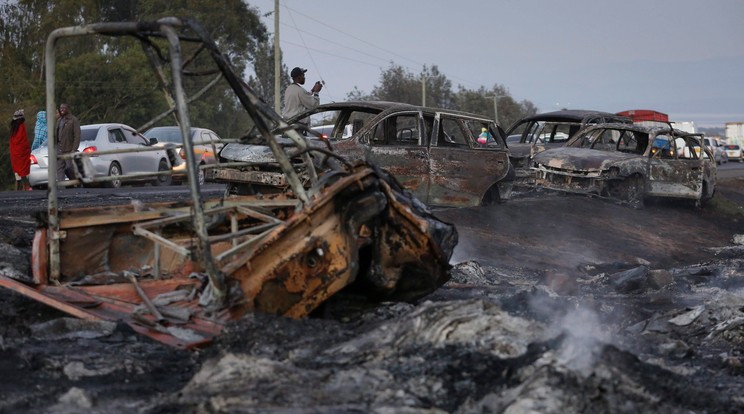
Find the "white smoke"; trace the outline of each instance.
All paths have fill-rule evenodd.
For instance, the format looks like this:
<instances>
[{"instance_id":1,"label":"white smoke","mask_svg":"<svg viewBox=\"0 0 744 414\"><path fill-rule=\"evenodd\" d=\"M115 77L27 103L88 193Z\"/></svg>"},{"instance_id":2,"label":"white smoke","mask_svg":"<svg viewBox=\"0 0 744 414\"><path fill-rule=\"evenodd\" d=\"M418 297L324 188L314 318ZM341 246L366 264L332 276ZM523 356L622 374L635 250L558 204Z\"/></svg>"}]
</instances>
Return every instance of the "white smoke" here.
<instances>
[{"instance_id":1,"label":"white smoke","mask_svg":"<svg viewBox=\"0 0 744 414\"><path fill-rule=\"evenodd\" d=\"M602 326L596 313L586 308L578 308L570 311L559 320L556 327L567 335L557 356L558 362L572 370L586 375L590 374L595 361L604 343L610 341L610 334L602 330Z\"/></svg>"}]
</instances>

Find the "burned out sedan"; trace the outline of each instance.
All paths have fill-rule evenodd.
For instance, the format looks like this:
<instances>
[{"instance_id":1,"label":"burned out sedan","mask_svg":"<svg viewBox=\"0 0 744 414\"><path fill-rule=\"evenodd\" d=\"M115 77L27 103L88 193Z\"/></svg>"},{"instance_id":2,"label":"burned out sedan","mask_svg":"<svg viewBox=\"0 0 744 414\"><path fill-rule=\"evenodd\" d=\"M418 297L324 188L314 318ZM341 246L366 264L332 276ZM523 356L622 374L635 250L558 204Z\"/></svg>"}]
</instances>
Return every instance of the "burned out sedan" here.
<instances>
[{"instance_id":1,"label":"burned out sedan","mask_svg":"<svg viewBox=\"0 0 744 414\"><path fill-rule=\"evenodd\" d=\"M508 198L514 175L510 163L502 129L491 119L468 113L392 102L372 101L360 101L322 105L294 119L300 119L310 116L313 122L333 125L327 140L316 139L314 145L331 146L334 152L350 160L371 160L390 173L417 198L429 205L455 207L489 205ZM259 187L262 191L289 186L277 175L278 167L269 148L263 145L233 144L225 145L220 155L225 161L252 162L255 167L238 171L220 171L211 179L228 182L239 194ZM299 169L301 161L295 157Z\"/></svg>"},{"instance_id":2,"label":"burned out sedan","mask_svg":"<svg viewBox=\"0 0 744 414\"><path fill-rule=\"evenodd\" d=\"M561 147L567 143L569 139L581 129L586 126L602 123L623 123L632 124L632 119L611 113L593 110L564 109L557 111L542 113L522 118L509 127L505 134L509 137L507 142L510 152L510 159L517 172L517 176L522 180L532 176L530 169L530 159L533 154L551 148Z\"/></svg>"},{"instance_id":3,"label":"burned out sedan","mask_svg":"<svg viewBox=\"0 0 744 414\"><path fill-rule=\"evenodd\" d=\"M623 124L600 124L583 129L564 146L546 150L534 156L532 167L536 174L536 185L543 188L578 193L591 194L621 200L636 208L642 207L645 197L666 197L695 200L699 204L711 198L715 190L716 180L716 168L711 148L705 147L702 134L692 134L666 127L651 127Z\"/></svg>"}]
</instances>

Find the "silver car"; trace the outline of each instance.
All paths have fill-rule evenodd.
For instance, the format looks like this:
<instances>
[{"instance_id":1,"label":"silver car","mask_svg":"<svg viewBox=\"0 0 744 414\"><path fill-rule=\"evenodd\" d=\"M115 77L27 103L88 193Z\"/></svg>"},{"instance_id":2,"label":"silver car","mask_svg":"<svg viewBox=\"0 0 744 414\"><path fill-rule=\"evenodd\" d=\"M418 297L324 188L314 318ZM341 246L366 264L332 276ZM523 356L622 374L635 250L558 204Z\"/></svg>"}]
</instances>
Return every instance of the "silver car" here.
<instances>
[{"instance_id":1,"label":"silver car","mask_svg":"<svg viewBox=\"0 0 744 414\"><path fill-rule=\"evenodd\" d=\"M156 144L158 140L149 140L129 126L116 123L81 125L81 138L78 151L84 153L118 150L123 151L130 151L114 154L94 155L88 158L92 167L95 177L110 177L123 176L119 179L108 180L103 182L106 187L118 188L125 182L150 182L154 185L170 185L172 180L171 175L143 176L141 174L151 174L171 170L171 160L175 160L176 156L174 149L139 152L131 151ZM45 187L48 183L48 147L44 146L39 148L31 153L31 169L29 177L31 186L35 188ZM132 178L125 175L139 174Z\"/></svg>"},{"instance_id":2,"label":"silver car","mask_svg":"<svg viewBox=\"0 0 744 414\"><path fill-rule=\"evenodd\" d=\"M216 162L216 154L222 147L219 136L210 129L191 127L191 135L196 164L200 166L212 164ZM177 126L165 126L161 127L155 127L150 129L143 134L147 138L155 138L160 143L173 143L180 147L183 143L180 128ZM181 161L173 164L173 180L180 181L186 179L186 168L185 155L182 147L179 153ZM204 184L205 180L205 176L204 169L200 168L198 171L198 178L199 184Z\"/></svg>"}]
</instances>

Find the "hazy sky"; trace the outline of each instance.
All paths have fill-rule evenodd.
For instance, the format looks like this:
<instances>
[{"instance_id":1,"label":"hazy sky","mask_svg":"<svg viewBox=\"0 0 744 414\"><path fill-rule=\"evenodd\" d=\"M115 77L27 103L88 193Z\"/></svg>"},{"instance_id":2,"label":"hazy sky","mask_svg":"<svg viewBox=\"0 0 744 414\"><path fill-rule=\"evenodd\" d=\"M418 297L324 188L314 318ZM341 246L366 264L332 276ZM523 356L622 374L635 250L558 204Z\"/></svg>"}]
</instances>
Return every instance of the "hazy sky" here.
<instances>
[{"instance_id":1,"label":"hazy sky","mask_svg":"<svg viewBox=\"0 0 744 414\"><path fill-rule=\"evenodd\" d=\"M563 108L594 109L614 112L630 109L652 109L667 113L673 121L694 121L699 127L722 126L726 122L744 120L744 0L635 0L615 1L593 0L280 0L280 41L286 66L307 68L307 88L320 78L327 83L320 97L322 102L342 101L355 87L368 94L379 82L380 74L393 62L418 75L424 66L436 65L452 83L470 89L503 84L515 99L532 101L542 112ZM274 11L274 0L247 0L263 14ZM274 17L270 15L263 18L270 31L274 32Z\"/></svg>"}]
</instances>

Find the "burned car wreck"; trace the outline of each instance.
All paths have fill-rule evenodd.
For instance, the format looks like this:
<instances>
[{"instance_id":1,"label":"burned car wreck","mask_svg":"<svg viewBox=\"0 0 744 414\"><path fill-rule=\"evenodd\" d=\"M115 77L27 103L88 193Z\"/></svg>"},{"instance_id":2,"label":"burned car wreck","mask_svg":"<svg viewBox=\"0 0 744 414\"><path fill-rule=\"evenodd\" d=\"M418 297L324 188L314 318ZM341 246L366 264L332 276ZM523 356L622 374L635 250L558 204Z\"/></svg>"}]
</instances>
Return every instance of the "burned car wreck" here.
<instances>
[{"instance_id":1,"label":"burned car wreck","mask_svg":"<svg viewBox=\"0 0 744 414\"><path fill-rule=\"evenodd\" d=\"M213 63L213 82L226 81L255 123L254 131L264 139L285 176L291 191L268 196L236 195L202 199L191 137L184 140L191 200L187 202L138 203L69 209L59 207L58 186L78 184L86 179L79 170L77 179L65 183L49 182L48 212L42 216L33 242L32 275L29 279L0 275L0 285L81 319L126 322L136 331L173 346L187 348L203 345L219 334L225 324L250 312L263 312L295 318L306 317L336 293L346 289L373 300L414 300L435 290L449 279L449 260L458 238L454 226L437 219L390 175L370 162L350 162L329 150L316 153L301 134L282 119L241 80L202 25L190 19L166 18L149 23L104 23L58 29L50 34L46 49L47 113L55 113L55 44L66 37L86 35L130 36L141 43L157 75L171 72L172 79L158 78L172 109L161 117L176 114L184 137L190 137L188 98L181 77L195 57L182 57L182 49L209 53L203 60ZM282 129L307 162L307 181L302 183L290 161L295 154L278 145L271 130ZM54 153L54 118L49 118L50 153ZM50 169L55 170L57 160L50 156ZM218 170L227 165L215 163L208 168ZM235 161L227 167L240 167Z\"/></svg>"},{"instance_id":2,"label":"burned car wreck","mask_svg":"<svg viewBox=\"0 0 744 414\"><path fill-rule=\"evenodd\" d=\"M644 197L664 197L694 200L698 204L709 200L715 192L716 178L716 168L710 148L706 147L701 134L691 134L668 127L651 127L623 124L600 124L583 129L563 147L546 150L535 155L532 168L536 174L536 186L548 189L601 196L623 201L636 208L643 207Z\"/></svg>"},{"instance_id":3,"label":"burned car wreck","mask_svg":"<svg viewBox=\"0 0 744 414\"><path fill-rule=\"evenodd\" d=\"M503 130L491 119L470 113L384 101L355 101L322 105L287 121L291 124L300 119L311 117L333 125L327 141L319 138L310 139L311 145L322 148L332 147L334 152L350 160L369 160L391 173L401 184L427 205L453 207L488 205L509 199L514 178L514 171L509 162L507 148L503 138ZM281 178L281 170L268 145L259 141L255 144L231 143L225 146L220 154L224 161L250 163L248 167L216 170L210 180L228 183L234 193L267 193L286 190L289 184ZM299 157L295 157L294 166L307 183L308 176L303 170L305 164ZM294 145L288 138L280 138L278 143L289 146ZM318 134L309 129L308 135Z\"/></svg>"},{"instance_id":4,"label":"burned car wreck","mask_svg":"<svg viewBox=\"0 0 744 414\"><path fill-rule=\"evenodd\" d=\"M547 149L560 147L566 144L578 131L587 126L602 123L623 123L632 124L632 119L607 112L592 110L565 109L557 111L542 113L522 118L509 127L506 133L510 154L510 160L516 171L518 183L530 185L535 177L530 168L531 164L530 159L537 153Z\"/></svg>"}]
</instances>

